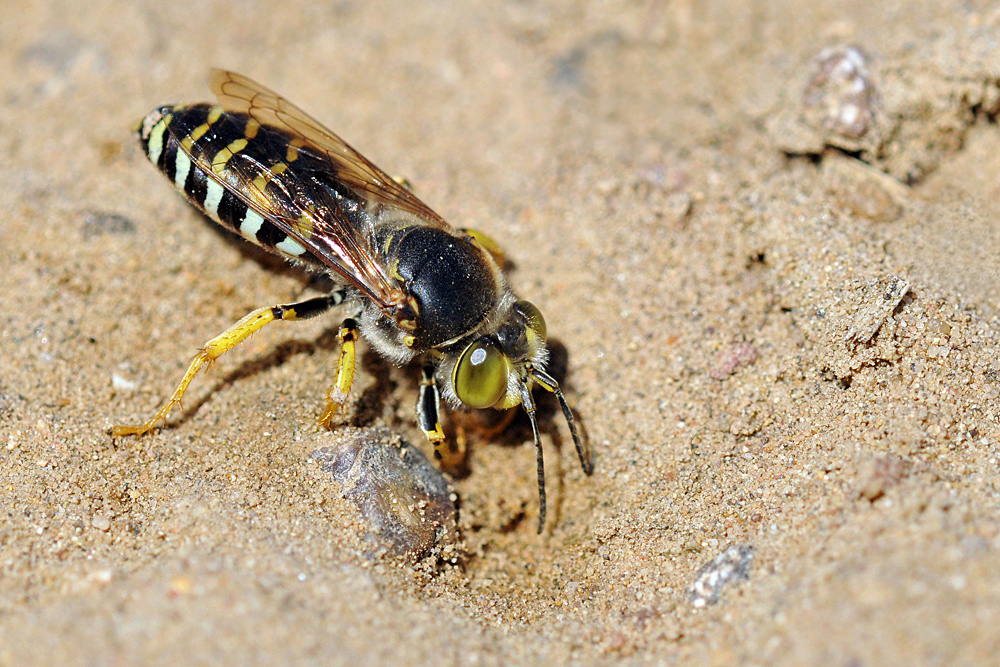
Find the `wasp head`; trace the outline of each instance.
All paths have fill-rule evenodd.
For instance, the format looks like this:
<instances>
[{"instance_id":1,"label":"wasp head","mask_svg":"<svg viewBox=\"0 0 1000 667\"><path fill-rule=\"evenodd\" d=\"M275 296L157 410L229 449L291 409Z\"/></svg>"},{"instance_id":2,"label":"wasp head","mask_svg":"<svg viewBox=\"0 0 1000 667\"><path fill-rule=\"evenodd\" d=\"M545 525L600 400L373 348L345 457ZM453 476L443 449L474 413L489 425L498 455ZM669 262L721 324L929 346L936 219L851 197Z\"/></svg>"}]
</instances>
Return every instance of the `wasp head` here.
<instances>
[{"instance_id":1,"label":"wasp head","mask_svg":"<svg viewBox=\"0 0 1000 667\"><path fill-rule=\"evenodd\" d=\"M579 436L572 413L556 380L545 372L547 357L545 320L537 307L525 300L518 300L512 306L509 317L491 332L477 336L460 353L450 372L450 390L459 401L470 407L504 409L522 405L530 418L536 450L538 483L540 502L539 529L541 534L545 520L545 489L542 450L531 391L532 384L536 383L557 396L571 433L584 472L589 475L593 470L589 451Z\"/></svg>"},{"instance_id":2,"label":"wasp head","mask_svg":"<svg viewBox=\"0 0 1000 667\"><path fill-rule=\"evenodd\" d=\"M459 401L471 408L510 408L522 403L524 390L530 383L531 370L544 367L547 358L545 321L537 307L524 299L514 302L508 318L491 332L478 336L469 343L459 355L450 375L452 388Z\"/></svg>"}]
</instances>

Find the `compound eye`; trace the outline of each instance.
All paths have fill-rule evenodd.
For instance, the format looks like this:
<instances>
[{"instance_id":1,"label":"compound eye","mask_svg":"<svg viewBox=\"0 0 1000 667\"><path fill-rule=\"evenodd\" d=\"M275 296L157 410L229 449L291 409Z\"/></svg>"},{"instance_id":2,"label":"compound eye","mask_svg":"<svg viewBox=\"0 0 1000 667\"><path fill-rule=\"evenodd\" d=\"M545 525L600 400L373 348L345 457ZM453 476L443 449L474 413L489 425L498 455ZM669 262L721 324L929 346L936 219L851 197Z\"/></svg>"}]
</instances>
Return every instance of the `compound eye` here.
<instances>
[{"instance_id":1,"label":"compound eye","mask_svg":"<svg viewBox=\"0 0 1000 667\"><path fill-rule=\"evenodd\" d=\"M480 409L491 407L501 400L506 393L510 368L509 361L497 345L487 339L480 339L470 344L462 353L454 369L452 379L455 392L459 399L469 407Z\"/></svg>"},{"instance_id":2,"label":"compound eye","mask_svg":"<svg viewBox=\"0 0 1000 667\"><path fill-rule=\"evenodd\" d=\"M544 341L546 339L547 331L546 324L541 312L535 305L528 301L524 300L519 300L515 305L516 309L524 316L527 321L529 329Z\"/></svg>"}]
</instances>

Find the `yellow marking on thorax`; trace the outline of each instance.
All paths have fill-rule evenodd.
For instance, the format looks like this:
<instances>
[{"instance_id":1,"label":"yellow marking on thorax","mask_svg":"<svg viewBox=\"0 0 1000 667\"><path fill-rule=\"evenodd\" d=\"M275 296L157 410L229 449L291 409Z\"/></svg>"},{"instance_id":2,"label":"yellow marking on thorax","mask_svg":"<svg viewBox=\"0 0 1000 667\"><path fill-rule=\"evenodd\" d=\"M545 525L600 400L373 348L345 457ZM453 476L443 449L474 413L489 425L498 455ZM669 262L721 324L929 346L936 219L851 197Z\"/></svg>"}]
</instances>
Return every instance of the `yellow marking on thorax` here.
<instances>
[{"instance_id":1,"label":"yellow marking on thorax","mask_svg":"<svg viewBox=\"0 0 1000 667\"><path fill-rule=\"evenodd\" d=\"M389 268L389 272L390 276L402 282L404 279L400 273L398 269L401 260L396 259L391 262Z\"/></svg>"},{"instance_id":2,"label":"yellow marking on thorax","mask_svg":"<svg viewBox=\"0 0 1000 667\"><path fill-rule=\"evenodd\" d=\"M226 165L231 158L246 147L248 143L247 139L242 138L232 142L226 147L220 150L212 159L212 170L215 174L219 174L224 170Z\"/></svg>"},{"instance_id":3,"label":"yellow marking on thorax","mask_svg":"<svg viewBox=\"0 0 1000 667\"><path fill-rule=\"evenodd\" d=\"M255 138L261 126L259 122L258 122L252 118L248 120L244 130L244 134L247 139L251 139Z\"/></svg>"}]
</instances>

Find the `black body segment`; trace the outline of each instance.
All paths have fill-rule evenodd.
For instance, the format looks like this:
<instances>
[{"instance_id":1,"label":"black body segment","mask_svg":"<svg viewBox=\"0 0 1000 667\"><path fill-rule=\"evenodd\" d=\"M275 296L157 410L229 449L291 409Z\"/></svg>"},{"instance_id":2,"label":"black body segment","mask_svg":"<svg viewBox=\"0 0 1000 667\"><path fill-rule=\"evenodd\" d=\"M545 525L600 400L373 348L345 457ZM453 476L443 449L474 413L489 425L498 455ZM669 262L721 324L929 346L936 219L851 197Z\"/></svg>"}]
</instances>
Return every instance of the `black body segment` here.
<instances>
[{"instance_id":1,"label":"black body segment","mask_svg":"<svg viewBox=\"0 0 1000 667\"><path fill-rule=\"evenodd\" d=\"M288 170L288 165L279 158L289 156L289 138L274 130L257 125L250 119L226 112L214 105L199 104L187 106L161 106L150 115L140 131L140 141L149 158L199 210L229 230L266 249L320 267L321 263L309 254L303 246L250 206L234 187L230 171L237 162L244 173L248 171L260 180L259 184L276 198L291 199L291 194L273 178L273 172ZM211 172L199 165L205 163L213 165Z\"/></svg>"},{"instance_id":2,"label":"black body segment","mask_svg":"<svg viewBox=\"0 0 1000 667\"><path fill-rule=\"evenodd\" d=\"M418 309L416 316L419 326L414 335L419 347L432 348L467 335L478 327L495 307L499 285L489 263L483 261L484 252L468 238L433 227L413 226L394 232L388 245L387 258L404 282L407 292L416 298Z\"/></svg>"}]
</instances>

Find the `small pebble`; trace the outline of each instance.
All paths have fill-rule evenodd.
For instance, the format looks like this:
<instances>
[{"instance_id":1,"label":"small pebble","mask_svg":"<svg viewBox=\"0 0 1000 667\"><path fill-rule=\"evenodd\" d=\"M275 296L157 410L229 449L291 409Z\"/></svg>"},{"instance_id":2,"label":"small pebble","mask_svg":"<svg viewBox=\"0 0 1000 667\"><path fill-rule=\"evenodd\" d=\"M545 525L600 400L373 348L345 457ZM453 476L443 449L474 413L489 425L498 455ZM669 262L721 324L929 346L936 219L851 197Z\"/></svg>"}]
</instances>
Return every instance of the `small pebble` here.
<instances>
[{"instance_id":1,"label":"small pebble","mask_svg":"<svg viewBox=\"0 0 1000 667\"><path fill-rule=\"evenodd\" d=\"M758 353L756 348L751 342L743 341L734 344L720 354L714 367L710 372L710 377L720 381L733 374L741 367L753 364L758 359Z\"/></svg>"},{"instance_id":2,"label":"small pebble","mask_svg":"<svg viewBox=\"0 0 1000 667\"><path fill-rule=\"evenodd\" d=\"M862 303L853 309L852 320L843 341L853 347L868 343L874 338L878 331L899 305L910 290L910 283L906 280L892 275L869 280L862 295Z\"/></svg>"},{"instance_id":3,"label":"small pebble","mask_svg":"<svg viewBox=\"0 0 1000 667\"><path fill-rule=\"evenodd\" d=\"M873 127L879 99L865 54L854 45L826 49L819 54L814 71L803 94L803 104L807 112L807 118L815 125L849 139L860 139Z\"/></svg>"},{"instance_id":4,"label":"small pebble","mask_svg":"<svg viewBox=\"0 0 1000 667\"><path fill-rule=\"evenodd\" d=\"M750 545L731 545L718 556L704 565L700 568L688 590L689 596L692 606L698 609L717 602L726 588L740 581L748 580L752 564L754 548Z\"/></svg>"},{"instance_id":5,"label":"small pebble","mask_svg":"<svg viewBox=\"0 0 1000 667\"><path fill-rule=\"evenodd\" d=\"M365 538L379 552L418 559L429 554L435 546L451 541L456 537L456 508L453 495L444 476L427 459L422 452L384 428L343 430L319 437L334 440L334 444L315 450L310 456L341 485L345 497L359 509L367 529Z\"/></svg>"},{"instance_id":6,"label":"small pebble","mask_svg":"<svg viewBox=\"0 0 1000 667\"><path fill-rule=\"evenodd\" d=\"M138 385L133 381L128 380L117 373L112 373L112 387L118 391L134 391Z\"/></svg>"}]
</instances>

